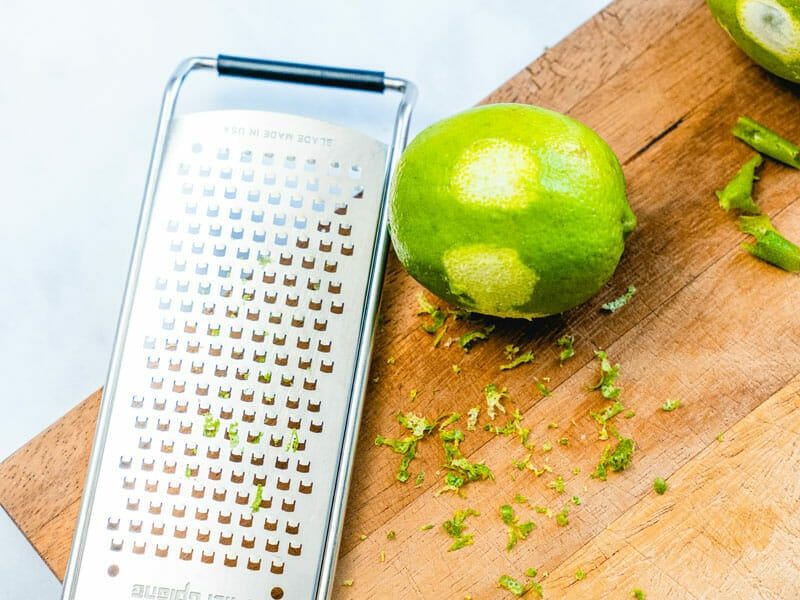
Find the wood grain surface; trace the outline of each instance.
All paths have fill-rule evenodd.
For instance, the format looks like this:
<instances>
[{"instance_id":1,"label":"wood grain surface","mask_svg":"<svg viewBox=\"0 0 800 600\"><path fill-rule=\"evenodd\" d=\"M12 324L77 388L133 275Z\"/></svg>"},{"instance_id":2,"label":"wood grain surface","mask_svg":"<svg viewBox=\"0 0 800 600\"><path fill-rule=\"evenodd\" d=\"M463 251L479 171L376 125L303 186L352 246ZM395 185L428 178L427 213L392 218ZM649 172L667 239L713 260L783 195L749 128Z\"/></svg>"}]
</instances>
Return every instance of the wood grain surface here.
<instances>
[{"instance_id":1,"label":"wood grain surface","mask_svg":"<svg viewBox=\"0 0 800 600\"><path fill-rule=\"evenodd\" d=\"M562 316L531 322L499 321L491 338L466 354L456 344L435 349L416 316L418 287L391 256L381 305L385 321L378 334L338 567L336 598L503 598L496 581L503 572L521 579L526 568L537 567L546 598L623 598L639 587L651 598L800 598L800 478L800 279L745 255L734 219L717 208L714 193L752 152L730 136L736 117L745 113L800 140L799 89L771 76L748 61L716 25L701 0L617 1L493 93L486 101L534 103L567 112L597 130L613 147L624 166L631 203L640 220L614 278L594 300ZM63 576L77 513L99 399L96 393L0 465L0 500L58 576ZM462 450L474 461L485 460L496 479L469 485L465 497L434 494L442 485L442 446L435 438L422 442L411 472L426 471L423 484L395 482L398 456L372 444L376 434L400 435L394 414L409 410L432 416L483 404L482 388L490 382L506 387L538 447L531 460L553 469L540 477L511 465L525 454L518 440L478 431L468 434ZM586 388L598 377L593 351L603 347L621 367L622 400L636 416L617 420L620 432L637 440L633 466L603 482L589 478L605 446L589 413L603 406L602 397ZM759 204L789 238L800 239L800 173L768 162L757 189ZM518 492L530 500L516 511L538 527L509 553L498 509ZM465 506L482 512L468 521L475 544L453 553L440 524ZM535 352L535 362L510 371L498 371L507 343ZM631 304L614 314L600 313L599 305L620 294L631 283L640 290ZM576 357L560 366L554 340L566 333L576 336ZM570 510L566 528L534 510L533 505ZM684 406L670 414L659 410L666 398L681 398ZM667 479L669 490L660 497L651 488L656 476ZM461 321L451 324L447 336L456 336L472 327ZM542 396L534 381L548 377L552 395ZM547 485L561 474L567 487L562 495ZM568 502L572 495L581 496L580 507ZM547 440L555 447L550 453L540 449Z\"/></svg>"}]
</instances>

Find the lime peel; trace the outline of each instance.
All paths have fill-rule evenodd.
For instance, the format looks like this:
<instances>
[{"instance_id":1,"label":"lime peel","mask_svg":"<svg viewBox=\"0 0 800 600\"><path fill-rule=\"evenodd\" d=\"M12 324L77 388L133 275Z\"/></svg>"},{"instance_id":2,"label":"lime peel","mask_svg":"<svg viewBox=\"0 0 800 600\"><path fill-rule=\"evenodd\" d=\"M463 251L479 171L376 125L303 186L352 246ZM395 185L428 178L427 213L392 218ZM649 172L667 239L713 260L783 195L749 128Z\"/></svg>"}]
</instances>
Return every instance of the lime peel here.
<instances>
[{"instance_id":1,"label":"lime peel","mask_svg":"<svg viewBox=\"0 0 800 600\"><path fill-rule=\"evenodd\" d=\"M759 153L745 163L723 189L715 192L721 208L727 212L731 210L736 210L744 214L755 215L760 214L760 210L754 200L752 195L754 182L758 179L755 172L763 163L763 159Z\"/></svg>"},{"instance_id":2,"label":"lime peel","mask_svg":"<svg viewBox=\"0 0 800 600\"><path fill-rule=\"evenodd\" d=\"M800 169L800 147L767 127L746 116L740 116L732 131L733 135L749 145L757 151L789 166Z\"/></svg>"}]
</instances>

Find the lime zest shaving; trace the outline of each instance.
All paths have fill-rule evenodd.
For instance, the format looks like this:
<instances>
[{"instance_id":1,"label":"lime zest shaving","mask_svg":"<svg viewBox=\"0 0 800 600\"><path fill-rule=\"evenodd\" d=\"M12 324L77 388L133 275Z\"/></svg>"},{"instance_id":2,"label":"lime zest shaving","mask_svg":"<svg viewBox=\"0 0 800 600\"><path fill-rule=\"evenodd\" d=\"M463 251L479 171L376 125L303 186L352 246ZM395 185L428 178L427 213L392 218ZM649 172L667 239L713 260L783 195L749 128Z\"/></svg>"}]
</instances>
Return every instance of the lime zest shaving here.
<instances>
[{"instance_id":1,"label":"lime zest shaving","mask_svg":"<svg viewBox=\"0 0 800 600\"><path fill-rule=\"evenodd\" d=\"M752 195L754 183L758 178L754 172L763 164L763 159L760 154L756 154L742 166L724 188L715 192L721 208L726 211L735 210L748 215L760 215L760 210L754 200Z\"/></svg>"},{"instance_id":2,"label":"lime zest shaving","mask_svg":"<svg viewBox=\"0 0 800 600\"><path fill-rule=\"evenodd\" d=\"M620 366L619 363L612 365L609 360L606 352L602 350L596 350L595 355L596 359L600 361L600 380L589 390L599 390L604 398L609 399L615 399L619 396L621 389L615 385L617 379L619 375Z\"/></svg>"},{"instance_id":3,"label":"lime zest shaving","mask_svg":"<svg viewBox=\"0 0 800 600\"><path fill-rule=\"evenodd\" d=\"M473 534L465 534L463 529L466 529L465 521L470 516L478 516L480 513L474 509L468 508L463 510L457 510L451 519L444 522L442 526L446 533L454 540L448 551L455 551L473 544Z\"/></svg>"},{"instance_id":4,"label":"lime zest shaving","mask_svg":"<svg viewBox=\"0 0 800 600\"><path fill-rule=\"evenodd\" d=\"M507 526L508 542L507 540L506 550L509 551L515 547L519 540L525 540L536 527L535 523L528 521L520 523L518 518L513 508L510 504L505 504L500 507L499 512L502 522Z\"/></svg>"},{"instance_id":5,"label":"lime zest shaving","mask_svg":"<svg viewBox=\"0 0 800 600\"><path fill-rule=\"evenodd\" d=\"M490 431L497 435L518 435L522 445L527 447L528 439L531 431L521 425L522 415L518 409L516 409L508 419L503 427L494 426L490 424L486 424L483 428L487 431Z\"/></svg>"},{"instance_id":6,"label":"lime zest shaving","mask_svg":"<svg viewBox=\"0 0 800 600\"><path fill-rule=\"evenodd\" d=\"M256 513L260 510L263 496L263 484L258 484L256 488L254 499L250 505L251 511L252 513Z\"/></svg>"},{"instance_id":7,"label":"lime zest shaving","mask_svg":"<svg viewBox=\"0 0 800 600\"><path fill-rule=\"evenodd\" d=\"M532 351L527 351L505 364L500 365L499 368L501 371L510 370L515 368L521 365L529 363L534 360L534 355Z\"/></svg>"},{"instance_id":8,"label":"lime zest shaving","mask_svg":"<svg viewBox=\"0 0 800 600\"><path fill-rule=\"evenodd\" d=\"M565 334L556 341L556 345L562 349L559 354L559 358L561 365L569 359L575 356L574 343L575 339L573 335L567 335Z\"/></svg>"},{"instance_id":9,"label":"lime zest shaving","mask_svg":"<svg viewBox=\"0 0 800 600\"><path fill-rule=\"evenodd\" d=\"M380 434L376 436L375 445L389 447L396 453L402 456L396 479L401 482L406 482L410 478L409 465L416 455L418 441L431 434L435 428L436 423L413 413L399 413L396 417L399 423L412 434L401 438L388 438Z\"/></svg>"},{"instance_id":10,"label":"lime zest shaving","mask_svg":"<svg viewBox=\"0 0 800 600\"><path fill-rule=\"evenodd\" d=\"M660 407L663 412L671 412L681 407L682 405L682 401L678 399L667 399Z\"/></svg>"},{"instance_id":11,"label":"lime zest shaving","mask_svg":"<svg viewBox=\"0 0 800 600\"><path fill-rule=\"evenodd\" d=\"M239 445L240 441L238 430L239 424L234 421L229 424L226 430L230 445L231 448L234 448Z\"/></svg>"},{"instance_id":12,"label":"lime zest shaving","mask_svg":"<svg viewBox=\"0 0 800 600\"><path fill-rule=\"evenodd\" d=\"M790 272L800 272L800 247L787 239L776 230L767 216L741 216L738 221L740 230L755 237L755 244L746 243L742 244L742 248L752 255L773 265Z\"/></svg>"},{"instance_id":13,"label":"lime zest shaving","mask_svg":"<svg viewBox=\"0 0 800 600\"><path fill-rule=\"evenodd\" d=\"M220 426L220 419L214 418L212 414L209 412L204 415L204 419L203 434L206 437L212 438L216 437Z\"/></svg>"},{"instance_id":14,"label":"lime zest shaving","mask_svg":"<svg viewBox=\"0 0 800 600\"><path fill-rule=\"evenodd\" d=\"M506 413L506 409L502 403L504 399L509 399L506 388L498 389L496 384L492 383L485 386L484 393L487 405L487 414L491 420L494 420L498 412Z\"/></svg>"},{"instance_id":15,"label":"lime zest shaving","mask_svg":"<svg viewBox=\"0 0 800 600\"><path fill-rule=\"evenodd\" d=\"M475 431L480 412L480 406L476 406L469 409L467 415L467 423L466 427L467 431Z\"/></svg>"},{"instance_id":16,"label":"lime zest shaving","mask_svg":"<svg viewBox=\"0 0 800 600\"><path fill-rule=\"evenodd\" d=\"M665 493L668 487L667 483L662 477L657 477L654 481L653 486L654 490L657 494L661 495Z\"/></svg>"},{"instance_id":17,"label":"lime zest shaving","mask_svg":"<svg viewBox=\"0 0 800 600\"><path fill-rule=\"evenodd\" d=\"M757 151L789 166L800 169L800 147L765 126L746 116L740 116L732 131L733 135L749 145Z\"/></svg>"},{"instance_id":18,"label":"lime zest shaving","mask_svg":"<svg viewBox=\"0 0 800 600\"><path fill-rule=\"evenodd\" d=\"M614 313L629 303L629 302L637 292L636 286L629 285L624 293L616 299L602 305L601 309L607 312Z\"/></svg>"},{"instance_id":19,"label":"lime zest shaving","mask_svg":"<svg viewBox=\"0 0 800 600\"><path fill-rule=\"evenodd\" d=\"M559 494L564 493L565 489L565 483L562 475L557 475L555 479L551 481L547 484L547 487L554 490Z\"/></svg>"},{"instance_id":20,"label":"lime zest shaving","mask_svg":"<svg viewBox=\"0 0 800 600\"><path fill-rule=\"evenodd\" d=\"M459 337L458 342L460 346L465 352L469 352L473 344L479 341L483 341L488 339L490 334L494 331L496 325L488 325L483 328L466 333Z\"/></svg>"},{"instance_id":21,"label":"lime zest shaving","mask_svg":"<svg viewBox=\"0 0 800 600\"><path fill-rule=\"evenodd\" d=\"M453 491L461 495L461 488L468 483L481 480L494 479L492 471L483 463L473 463L461 454L460 444L464 439L463 431L456 429L440 431L440 437L443 443L446 462L443 466L448 472L445 476L445 485L436 495L449 491Z\"/></svg>"},{"instance_id":22,"label":"lime zest shaving","mask_svg":"<svg viewBox=\"0 0 800 600\"><path fill-rule=\"evenodd\" d=\"M605 481L609 470L615 472L619 472L624 470L630 466L635 448L635 442L630 438L621 438L612 452L610 445L606 447L592 477Z\"/></svg>"},{"instance_id":23,"label":"lime zest shaving","mask_svg":"<svg viewBox=\"0 0 800 600\"><path fill-rule=\"evenodd\" d=\"M556 522L559 527L566 527L569 523L569 508L566 504L562 509L562 510L557 513L555 517Z\"/></svg>"}]
</instances>

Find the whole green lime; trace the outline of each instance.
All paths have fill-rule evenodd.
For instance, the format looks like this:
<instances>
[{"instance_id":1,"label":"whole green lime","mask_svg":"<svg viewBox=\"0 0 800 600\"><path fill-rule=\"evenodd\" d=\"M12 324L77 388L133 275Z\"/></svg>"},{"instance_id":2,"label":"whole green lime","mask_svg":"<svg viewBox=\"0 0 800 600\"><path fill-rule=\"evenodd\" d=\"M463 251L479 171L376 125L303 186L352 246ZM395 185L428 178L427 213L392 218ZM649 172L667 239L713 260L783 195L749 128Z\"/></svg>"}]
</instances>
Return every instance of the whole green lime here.
<instances>
[{"instance_id":1,"label":"whole green lime","mask_svg":"<svg viewBox=\"0 0 800 600\"><path fill-rule=\"evenodd\" d=\"M560 313L592 297L612 275L624 248L624 240L637 224L626 198L624 177L618 160L607 144L593 130L564 115L534 106L517 104L496 104L469 110L434 124L419 134L404 152L396 176L390 203L390 229L396 253L411 275L436 295L471 311L495 316L532 318Z\"/></svg>"},{"instance_id":2,"label":"whole green lime","mask_svg":"<svg viewBox=\"0 0 800 600\"><path fill-rule=\"evenodd\" d=\"M707 0L708 6L719 24L750 58L774 74L800 84L800 0Z\"/></svg>"}]
</instances>

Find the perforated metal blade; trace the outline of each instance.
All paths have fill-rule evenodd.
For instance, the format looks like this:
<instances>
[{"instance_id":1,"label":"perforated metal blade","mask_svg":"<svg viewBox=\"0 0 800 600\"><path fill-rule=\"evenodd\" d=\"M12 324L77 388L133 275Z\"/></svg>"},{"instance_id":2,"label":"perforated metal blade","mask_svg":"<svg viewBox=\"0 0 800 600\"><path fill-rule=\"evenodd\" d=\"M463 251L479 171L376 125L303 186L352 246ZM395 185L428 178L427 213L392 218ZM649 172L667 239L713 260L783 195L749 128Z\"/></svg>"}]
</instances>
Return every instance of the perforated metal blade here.
<instances>
[{"instance_id":1,"label":"perforated metal blade","mask_svg":"<svg viewBox=\"0 0 800 600\"><path fill-rule=\"evenodd\" d=\"M354 131L307 118L255 111L212 111L173 119L149 219L144 224L144 252L134 271L131 309L116 377L110 382L106 428L96 452L101 452L95 488L86 490L88 511L72 595L76 600L146 598L181 600L216 598L246 600L314 598L331 512L332 489L340 465L340 455L385 177L386 145Z\"/></svg>"}]
</instances>

